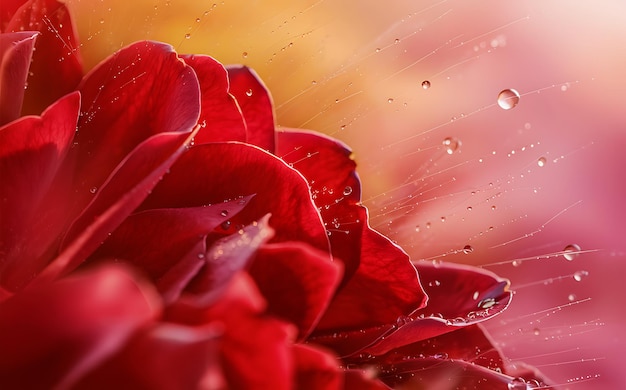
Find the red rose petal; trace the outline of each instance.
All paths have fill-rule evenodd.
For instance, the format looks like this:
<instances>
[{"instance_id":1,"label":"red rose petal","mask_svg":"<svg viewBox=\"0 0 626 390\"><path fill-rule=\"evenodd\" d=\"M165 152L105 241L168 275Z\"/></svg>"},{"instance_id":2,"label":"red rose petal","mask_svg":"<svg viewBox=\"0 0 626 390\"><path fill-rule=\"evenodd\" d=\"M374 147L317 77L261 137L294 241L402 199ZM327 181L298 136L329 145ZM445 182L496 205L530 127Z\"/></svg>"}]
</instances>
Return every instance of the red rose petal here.
<instances>
[{"instance_id":1,"label":"red rose petal","mask_svg":"<svg viewBox=\"0 0 626 390\"><path fill-rule=\"evenodd\" d=\"M426 358L424 359L410 360L396 364L389 371L380 373L379 378L392 388L403 389L437 389L446 390L469 389L494 390L510 390L513 378L480 366L460 360L448 360L437 358Z\"/></svg>"},{"instance_id":2,"label":"red rose petal","mask_svg":"<svg viewBox=\"0 0 626 390\"><path fill-rule=\"evenodd\" d=\"M144 41L135 43L118 51L87 74L79 87L82 94L82 109L76 141L78 174L75 181L78 206L82 207L81 199L91 199L90 190L99 189L117 165L144 141L157 134L164 133L182 133L189 134L199 118L200 110L200 96L199 85L193 69L180 60L171 46L160 43Z\"/></svg>"},{"instance_id":3,"label":"red rose petal","mask_svg":"<svg viewBox=\"0 0 626 390\"><path fill-rule=\"evenodd\" d=\"M44 282L70 272L82 263L108 236L145 198L161 177L183 151L193 134L179 133L162 133L154 136L144 142L126 158L105 184L89 206L74 223L66 235L62 253L37 276L37 282Z\"/></svg>"},{"instance_id":4,"label":"red rose petal","mask_svg":"<svg viewBox=\"0 0 626 390\"><path fill-rule=\"evenodd\" d=\"M458 328L481 322L500 313L509 305L512 294L508 290L509 282L496 276L490 272L467 266L445 263L437 265L427 262L415 262L429 299L426 307L419 310L412 314L399 320L397 329L360 352L375 355L381 355L393 349L418 341L426 339L457 330Z\"/></svg>"},{"instance_id":5,"label":"red rose petal","mask_svg":"<svg viewBox=\"0 0 626 390\"><path fill-rule=\"evenodd\" d=\"M344 280L349 280L359 267L361 253L360 244L363 227L366 223L364 209L360 204L361 192L361 185L355 171L356 163L351 158L352 152L342 143L320 134L310 132L290 130L282 130L276 133L276 154L306 177L310 185L312 197L319 210L329 235L333 255L341 260L345 267Z\"/></svg>"},{"instance_id":6,"label":"red rose petal","mask_svg":"<svg viewBox=\"0 0 626 390\"><path fill-rule=\"evenodd\" d=\"M194 325L202 325L217 322L223 324L224 332L221 339L222 368L230 389L254 389L258 388L277 389L290 389L293 376L292 345L294 330L291 326L272 318L260 314L264 307L263 301L251 278L243 272L239 272L231 280L220 299L208 306L203 307L181 300L174 303L168 310L165 320Z\"/></svg>"},{"instance_id":7,"label":"red rose petal","mask_svg":"<svg viewBox=\"0 0 626 390\"><path fill-rule=\"evenodd\" d=\"M18 118L21 113L25 87L34 46L38 32L21 32L0 34L0 126Z\"/></svg>"},{"instance_id":8,"label":"red rose petal","mask_svg":"<svg viewBox=\"0 0 626 390\"><path fill-rule=\"evenodd\" d=\"M271 98L267 89L255 72L249 68L244 66L229 66L227 68L230 84L230 93L236 98L243 113L247 129L247 135L246 142L257 146L269 152L274 152L275 145L274 122L273 104Z\"/></svg>"},{"instance_id":9,"label":"red rose petal","mask_svg":"<svg viewBox=\"0 0 626 390\"><path fill-rule=\"evenodd\" d=\"M158 314L159 306L154 292L146 286L137 283L133 277L118 267L108 267L80 275L74 276L50 285L37 287L20 292L0 305L0 382L6 388L68 388L88 371L119 350L137 329L150 321Z\"/></svg>"},{"instance_id":10,"label":"red rose petal","mask_svg":"<svg viewBox=\"0 0 626 390\"><path fill-rule=\"evenodd\" d=\"M330 302L341 279L341 265L330 261L327 253L321 252L303 243L287 242L283 243L265 245L259 251L249 271L261 292L268 302L267 313L295 324L299 330L299 338L303 339L312 331Z\"/></svg>"},{"instance_id":11,"label":"red rose petal","mask_svg":"<svg viewBox=\"0 0 626 390\"><path fill-rule=\"evenodd\" d=\"M114 356L83 379L75 388L92 390L99 389L148 389L155 390L215 388L224 388L224 381L219 368L218 339L221 327L192 328L173 324L159 324L133 338L122 352Z\"/></svg>"},{"instance_id":12,"label":"red rose petal","mask_svg":"<svg viewBox=\"0 0 626 390\"><path fill-rule=\"evenodd\" d=\"M301 344L295 344L292 349L294 358L295 370L295 378L294 389L305 390L309 389L314 390L323 389L327 390L340 389L344 388L342 379L343 373L339 371L338 362L332 355L313 347Z\"/></svg>"},{"instance_id":13,"label":"red rose petal","mask_svg":"<svg viewBox=\"0 0 626 390\"><path fill-rule=\"evenodd\" d=\"M235 274L242 270L256 253L259 247L272 237L275 232L268 225L269 216L266 216L241 229L236 233L214 242L205 255L205 266L194 280L192 280L186 290L188 300L193 300L196 304L205 305L219 298Z\"/></svg>"},{"instance_id":14,"label":"red rose petal","mask_svg":"<svg viewBox=\"0 0 626 390\"><path fill-rule=\"evenodd\" d=\"M115 258L129 262L150 276L153 281L157 280L172 267L176 265L179 258L187 253L200 240L225 221L231 216L240 212L249 202L251 196L227 202L201 207L157 209L141 211L130 216L120 225L97 251L91 256L90 260Z\"/></svg>"},{"instance_id":15,"label":"red rose petal","mask_svg":"<svg viewBox=\"0 0 626 390\"><path fill-rule=\"evenodd\" d=\"M142 209L176 207L191 207L217 203L251 194L255 194L249 205L230 221L232 227L248 225L271 212L270 224L276 233L273 242L290 241L303 241L323 251L328 251L328 241L318 213L310 198L308 186L302 176L274 156L253 146L239 143L214 143L194 146L178 160L171 170L156 187L141 207Z\"/></svg>"},{"instance_id":16,"label":"red rose petal","mask_svg":"<svg viewBox=\"0 0 626 390\"><path fill-rule=\"evenodd\" d=\"M201 93L201 111L199 123L203 126L194 139L195 144L201 144L210 142L231 141L246 142L246 125L242 113L236 100L229 92L229 84L227 72L223 65L208 56L196 55L186 55L181 56L187 64L193 68L197 75L199 81Z\"/></svg>"},{"instance_id":17,"label":"red rose petal","mask_svg":"<svg viewBox=\"0 0 626 390\"><path fill-rule=\"evenodd\" d=\"M44 111L41 117L24 117L0 128L0 172L2 172L2 186L0 186L0 213L2 220L0 227L0 251L3 255L0 260L0 284L11 291L17 288L43 265L36 260L48 243L43 233L50 229L46 216L37 212L39 207L49 208L48 204L42 204L53 180L67 152L75 132L80 104L79 93L72 93L57 102Z\"/></svg>"},{"instance_id":18,"label":"red rose petal","mask_svg":"<svg viewBox=\"0 0 626 390\"><path fill-rule=\"evenodd\" d=\"M330 236L332 254L344 261L347 273L344 277L345 284L338 294L317 328L319 331L361 329L385 323L395 322L399 316L406 315L422 306L426 298L421 288L417 274L405 253L383 236L371 229L367 223L367 211L360 203L360 183L354 170L356 165L350 157L351 151L343 144L327 137L308 132L284 131L277 134L277 154L301 172L310 183L312 196L319 209Z\"/></svg>"},{"instance_id":19,"label":"red rose petal","mask_svg":"<svg viewBox=\"0 0 626 390\"><path fill-rule=\"evenodd\" d=\"M37 31L41 33L36 42L33 58L28 79L28 87L24 95L23 114L39 114L45 108L61 97L75 89L82 77L82 61L78 52L79 44L69 12L65 4L55 0L32 0L25 3L18 9L5 27L5 31ZM15 2L7 8L15 10Z\"/></svg>"},{"instance_id":20,"label":"red rose petal","mask_svg":"<svg viewBox=\"0 0 626 390\"><path fill-rule=\"evenodd\" d=\"M399 347L390 351L384 355L363 359L363 356L372 356L364 354L348 361L356 364L377 365L382 371L399 363L412 360L427 359L461 360L470 363L474 363L493 370L504 371L503 361L499 351L495 348L493 343L487 336L479 325L471 325L442 335Z\"/></svg>"}]
</instances>

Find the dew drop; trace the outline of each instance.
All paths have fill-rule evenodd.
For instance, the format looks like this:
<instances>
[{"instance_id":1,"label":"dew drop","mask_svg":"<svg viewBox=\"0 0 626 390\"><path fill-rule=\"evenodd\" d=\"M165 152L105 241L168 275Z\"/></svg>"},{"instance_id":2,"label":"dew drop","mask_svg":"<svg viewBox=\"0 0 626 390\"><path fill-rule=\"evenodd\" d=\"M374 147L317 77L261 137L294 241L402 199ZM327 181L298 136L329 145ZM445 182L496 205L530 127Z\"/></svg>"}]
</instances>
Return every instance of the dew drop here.
<instances>
[{"instance_id":1,"label":"dew drop","mask_svg":"<svg viewBox=\"0 0 626 390\"><path fill-rule=\"evenodd\" d=\"M242 51L242 56L243 58L247 58L248 54L248 53L244 51L243 53Z\"/></svg>"},{"instance_id":2,"label":"dew drop","mask_svg":"<svg viewBox=\"0 0 626 390\"><path fill-rule=\"evenodd\" d=\"M464 245L463 252L465 254L469 254L473 252L474 248L470 245L466 245L465 247Z\"/></svg>"},{"instance_id":3,"label":"dew drop","mask_svg":"<svg viewBox=\"0 0 626 390\"><path fill-rule=\"evenodd\" d=\"M389 103L393 103L394 101L394 99L392 98L388 98L387 102Z\"/></svg>"},{"instance_id":4,"label":"dew drop","mask_svg":"<svg viewBox=\"0 0 626 390\"><path fill-rule=\"evenodd\" d=\"M578 271L574 273L573 277L575 281L579 282L586 276L588 276L588 272L586 271Z\"/></svg>"},{"instance_id":5,"label":"dew drop","mask_svg":"<svg viewBox=\"0 0 626 390\"><path fill-rule=\"evenodd\" d=\"M507 384L509 390L526 390L527 388L526 382L523 378L517 377L517 378L510 379L512 380Z\"/></svg>"},{"instance_id":6,"label":"dew drop","mask_svg":"<svg viewBox=\"0 0 626 390\"><path fill-rule=\"evenodd\" d=\"M407 316L401 315L403 316L399 316L396 320L396 324L399 328L400 327L412 321L412 318Z\"/></svg>"},{"instance_id":7,"label":"dew drop","mask_svg":"<svg viewBox=\"0 0 626 390\"><path fill-rule=\"evenodd\" d=\"M452 154L460 147L461 143L458 139L452 137L448 137L443 140L442 144L443 144L448 154Z\"/></svg>"},{"instance_id":8,"label":"dew drop","mask_svg":"<svg viewBox=\"0 0 626 390\"><path fill-rule=\"evenodd\" d=\"M569 294L568 297L568 301L572 302L576 299L576 295L574 294Z\"/></svg>"},{"instance_id":9,"label":"dew drop","mask_svg":"<svg viewBox=\"0 0 626 390\"><path fill-rule=\"evenodd\" d=\"M473 294L472 299L475 300L479 297L479 292L477 291L476 290Z\"/></svg>"},{"instance_id":10,"label":"dew drop","mask_svg":"<svg viewBox=\"0 0 626 390\"><path fill-rule=\"evenodd\" d=\"M201 20L199 17L195 19L196 24L197 23L200 23L201 21Z\"/></svg>"},{"instance_id":11,"label":"dew drop","mask_svg":"<svg viewBox=\"0 0 626 390\"><path fill-rule=\"evenodd\" d=\"M545 157L540 157L537 161L537 165L540 167L546 166L545 165L547 161Z\"/></svg>"},{"instance_id":12,"label":"dew drop","mask_svg":"<svg viewBox=\"0 0 626 390\"><path fill-rule=\"evenodd\" d=\"M252 89L249 89L245 92L246 96L251 97L253 93Z\"/></svg>"},{"instance_id":13,"label":"dew drop","mask_svg":"<svg viewBox=\"0 0 626 390\"><path fill-rule=\"evenodd\" d=\"M229 221L225 221L220 224L222 225L220 225L223 230L228 230L231 225L231 222Z\"/></svg>"},{"instance_id":14,"label":"dew drop","mask_svg":"<svg viewBox=\"0 0 626 390\"><path fill-rule=\"evenodd\" d=\"M496 304L496 300L493 298L485 298L478 303L478 307L483 309L487 309L494 306Z\"/></svg>"},{"instance_id":15,"label":"dew drop","mask_svg":"<svg viewBox=\"0 0 626 390\"><path fill-rule=\"evenodd\" d=\"M533 329L533 333L535 336L539 336L540 334L540 330L539 328L535 328Z\"/></svg>"},{"instance_id":16,"label":"dew drop","mask_svg":"<svg viewBox=\"0 0 626 390\"><path fill-rule=\"evenodd\" d=\"M192 34L189 33L185 34L185 39L190 39L191 35Z\"/></svg>"},{"instance_id":17,"label":"dew drop","mask_svg":"<svg viewBox=\"0 0 626 390\"><path fill-rule=\"evenodd\" d=\"M567 261L571 261L575 259L579 254L581 250L580 246L576 244L570 244L565 247L563 251L563 256Z\"/></svg>"},{"instance_id":18,"label":"dew drop","mask_svg":"<svg viewBox=\"0 0 626 390\"><path fill-rule=\"evenodd\" d=\"M100 24L104 24L105 22L104 18L101 18L99 21Z\"/></svg>"},{"instance_id":19,"label":"dew drop","mask_svg":"<svg viewBox=\"0 0 626 390\"><path fill-rule=\"evenodd\" d=\"M198 259L202 259L205 258L205 254L203 253L198 253L197 256Z\"/></svg>"},{"instance_id":20,"label":"dew drop","mask_svg":"<svg viewBox=\"0 0 626 390\"><path fill-rule=\"evenodd\" d=\"M424 80L421 84L422 88L425 90L429 89L431 85L430 81L426 80Z\"/></svg>"},{"instance_id":21,"label":"dew drop","mask_svg":"<svg viewBox=\"0 0 626 390\"><path fill-rule=\"evenodd\" d=\"M229 213L228 210L222 210L220 213L221 216L224 217L228 216Z\"/></svg>"},{"instance_id":22,"label":"dew drop","mask_svg":"<svg viewBox=\"0 0 626 390\"><path fill-rule=\"evenodd\" d=\"M352 187L348 186L346 186L343 191L343 195L346 196L351 195L353 191Z\"/></svg>"},{"instance_id":23,"label":"dew drop","mask_svg":"<svg viewBox=\"0 0 626 390\"><path fill-rule=\"evenodd\" d=\"M518 267L523 263L521 261L517 260L513 260L511 264L513 265L511 266Z\"/></svg>"},{"instance_id":24,"label":"dew drop","mask_svg":"<svg viewBox=\"0 0 626 390\"><path fill-rule=\"evenodd\" d=\"M500 107L505 110L509 110L513 108L518 104L520 99L520 95L518 91L514 89L506 89L501 91L498 95L497 102Z\"/></svg>"}]
</instances>

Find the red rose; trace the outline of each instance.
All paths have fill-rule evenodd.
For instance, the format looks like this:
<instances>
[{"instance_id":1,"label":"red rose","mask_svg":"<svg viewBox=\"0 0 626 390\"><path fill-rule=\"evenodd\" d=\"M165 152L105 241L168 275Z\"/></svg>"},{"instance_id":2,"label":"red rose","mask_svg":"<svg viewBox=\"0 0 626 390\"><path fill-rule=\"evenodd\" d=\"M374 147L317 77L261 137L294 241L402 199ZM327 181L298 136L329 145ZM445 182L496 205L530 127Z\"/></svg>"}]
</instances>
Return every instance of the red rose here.
<instances>
[{"instance_id":1,"label":"red rose","mask_svg":"<svg viewBox=\"0 0 626 390\"><path fill-rule=\"evenodd\" d=\"M1 14L2 37L0 167L2 173L0 245L0 380L1 388L301 388L474 387L510 389L520 385L544 386L531 371L516 379L478 324L500 312L509 304L508 282L473 268L439 264L412 264L402 250L368 226L367 210L360 204L360 184L349 150L338 142L318 134L294 130L275 131L270 95L253 72L242 66L227 69L208 56L178 56L169 45L147 41L135 43L115 53L83 77L71 21L63 4L51 0L12 2ZM27 90L23 90L32 55L33 60ZM12 32L32 29L40 32Z\"/></svg>"}]
</instances>

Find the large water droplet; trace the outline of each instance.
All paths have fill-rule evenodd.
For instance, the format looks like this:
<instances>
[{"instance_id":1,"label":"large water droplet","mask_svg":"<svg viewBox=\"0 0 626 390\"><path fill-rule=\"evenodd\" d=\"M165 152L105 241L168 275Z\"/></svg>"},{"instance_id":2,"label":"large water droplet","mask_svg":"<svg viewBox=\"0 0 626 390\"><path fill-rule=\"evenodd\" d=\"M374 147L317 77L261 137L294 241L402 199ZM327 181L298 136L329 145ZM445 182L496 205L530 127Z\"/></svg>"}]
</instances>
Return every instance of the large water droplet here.
<instances>
[{"instance_id":1,"label":"large water droplet","mask_svg":"<svg viewBox=\"0 0 626 390\"><path fill-rule=\"evenodd\" d=\"M478 303L478 307L483 309L487 309L494 306L496 304L496 300L493 298L487 298L482 300Z\"/></svg>"},{"instance_id":2,"label":"large water droplet","mask_svg":"<svg viewBox=\"0 0 626 390\"><path fill-rule=\"evenodd\" d=\"M429 89L431 85L430 81L426 80L424 80L421 84L422 88L425 90Z\"/></svg>"},{"instance_id":3,"label":"large water droplet","mask_svg":"<svg viewBox=\"0 0 626 390\"><path fill-rule=\"evenodd\" d=\"M571 261L575 259L579 254L581 250L580 246L576 244L570 244L565 247L563 251L563 256L566 260Z\"/></svg>"},{"instance_id":4,"label":"large water droplet","mask_svg":"<svg viewBox=\"0 0 626 390\"><path fill-rule=\"evenodd\" d=\"M514 89L505 89L498 94L497 102L499 106L503 109L508 110L513 108L519 103L520 97L519 92Z\"/></svg>"},{"instance_id":5,"label":"large water droplet","mask_svg":"<svg viewBox=\"0 0 626 390\"><path fill-rule=\"evenodd\" d=\"M452 154L460 147L461 143L458 139L452 137L448 137L443 140L442 144L443 144L448 154Z\"/></svg>"},{"instance_id":6,"label":"large water droplet","mask_svg":"<svg viewBox=\"0 0 626 390\"><path fill-rule=\"evenodd\" d=\"M575 281L579 282L586 276L588 276L588 272L586 271L578 271L574 273L573 277Z\"/></svg>"},{"instance_id":7,"label":"large water droplet","mask_svg":"<svg viewBox=\"0 0 626 390\"><path fill-rule=\"evenodd\" d=\"M522 378L516 377L518 378L513 378L508 384L508 389L511 390L526 390L527 386L525 380Z\"/></svg>"},{"instance_id":8,"label":"large water droplet","mask_svg":"<svg viewBox=\"0 0 626 390\"><path fill-rule=\"evenodd\" d=\"M546 166L545 165L547 161L545 157L540 157L537 161L537 165L540 167Z\"/></svg>"}]
</instances>

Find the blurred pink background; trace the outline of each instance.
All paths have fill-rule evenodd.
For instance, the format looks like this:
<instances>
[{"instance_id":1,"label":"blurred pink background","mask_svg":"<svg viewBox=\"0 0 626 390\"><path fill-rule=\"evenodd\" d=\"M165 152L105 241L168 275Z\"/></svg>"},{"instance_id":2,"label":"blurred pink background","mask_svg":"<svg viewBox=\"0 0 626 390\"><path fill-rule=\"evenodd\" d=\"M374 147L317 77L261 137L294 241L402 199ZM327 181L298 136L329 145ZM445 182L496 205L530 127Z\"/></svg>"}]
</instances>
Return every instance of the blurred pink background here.
<instances>
[{"instance_id":1,"label":"blurred pink background","mask_svg":"<svg viewBox=\"0 0 626 390\"><path fill-rule=\"evenodd\" d=\"M626 2L618 0L595 3L580 1L417 1L365 2L355 0L291 2L286 0L261 2L130 1L106 0L98 2L71 0L70 5L77 21L85 63L90 67L121 46L142 38L170 42L179 52L208 53L224 63L243 63L256 69L274 96L278 125L314 129L339 138L353 148L363 182L365 203L370 209L372 225L399 243L415 259L444 260L481 265L511 279L516 293L511 309L487 326L508 356L538 366L557 383L572 389L626 388L621 352L626 346L623 333L626 266L625 220L626 108L622 95L626 88ZM514 87L521 95L518 106L505 111L496 104L499 91ZM570 262L558 254L569 244L576 244L584 251ZM442 141L450 136L450 154ZM431 82L428 90L421 87L424 80Z\"/></svg>"}]
</instances>

